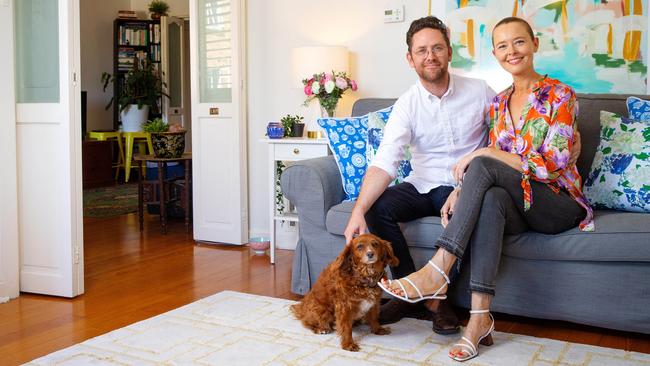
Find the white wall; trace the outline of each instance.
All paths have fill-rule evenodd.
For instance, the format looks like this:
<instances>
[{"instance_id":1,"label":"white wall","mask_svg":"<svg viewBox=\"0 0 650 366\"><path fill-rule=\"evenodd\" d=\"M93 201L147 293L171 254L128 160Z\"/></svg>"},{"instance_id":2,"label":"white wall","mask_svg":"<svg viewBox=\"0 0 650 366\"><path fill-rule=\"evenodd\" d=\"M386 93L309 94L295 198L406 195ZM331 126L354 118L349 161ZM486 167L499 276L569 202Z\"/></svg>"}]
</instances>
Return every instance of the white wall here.
<instances>
[{"instance_id":1,"label":"white wall","mask_svg":"<svg viewBox=\"0 0 650 366\"><path fill-rule=\"evenodd\" d=\"M358 83L360 89L356 92L347 91L337 110L338 115L349 115L353 101L363 97L397 97L416 80L415 74L408 65L405 57L406 51L405 34L412 20L427 15L427 2L419 0L388 1L368 0L313 0L307 1L285 0L248 0L248 41L249 165L249 217L251 236L268 233L268 171L266 164L267 147L258 140L264 136L267 121L277 120L286 114L300 114L312 120L319 115L316 106L309 108L302 107L304 96L302 90L294 87L295 83L291 76L291 48L302 46L337 45L347 46L350 53L350 74ZM398 23L383 23L383 12L386 7L398 6L403 4L405 8L405 21ZM444 13L444 2L433 1L432 14L443 17ZM285 244L279 233L278 244Z\"/></svg>"},{"instance_id":2,"label":"white wall","mask_svg":"<svg viewBox=\"0 0 650 366\"><path fill-rule=\"evenodd\" d=\"M113 21L117 16L118 10L130 10L130 0L97 1L93 0L80 0L81 83L81 90L87 91L87 130L102 129L113 129L113 109L105 110L105 106L113 94L112 86L107 87L106 93L102 91L101 76L103 71L113 73Z\"/></svg>"}]
</instances>

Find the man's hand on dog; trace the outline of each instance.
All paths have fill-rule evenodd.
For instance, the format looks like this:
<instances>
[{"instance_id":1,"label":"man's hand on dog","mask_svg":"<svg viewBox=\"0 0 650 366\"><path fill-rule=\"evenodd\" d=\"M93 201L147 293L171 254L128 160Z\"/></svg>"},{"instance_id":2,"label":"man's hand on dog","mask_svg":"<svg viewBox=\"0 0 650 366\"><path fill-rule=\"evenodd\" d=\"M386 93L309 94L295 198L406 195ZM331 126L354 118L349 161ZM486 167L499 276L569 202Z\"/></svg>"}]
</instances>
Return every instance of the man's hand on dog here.
<instances>
[{"instance_id":1,"label":"man's hand on dog","mask_svg":"<svg viewBox=\"0 0 650 366\"><path fill-rule=\"evenodd\" d=\"M354 237L364 234L368 232L366 221L364 215L359 211L353 209L349 220L344 233L346 245L350 244Z\"/></svg>"}]
</instances>

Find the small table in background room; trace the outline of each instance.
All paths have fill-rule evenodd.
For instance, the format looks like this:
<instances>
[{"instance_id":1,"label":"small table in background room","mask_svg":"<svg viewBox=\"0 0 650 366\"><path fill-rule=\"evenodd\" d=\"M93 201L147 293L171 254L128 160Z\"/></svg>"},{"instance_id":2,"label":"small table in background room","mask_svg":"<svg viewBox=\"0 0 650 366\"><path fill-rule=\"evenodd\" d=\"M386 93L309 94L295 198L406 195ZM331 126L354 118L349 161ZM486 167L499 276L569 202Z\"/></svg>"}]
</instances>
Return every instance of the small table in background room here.
<instances>
[{"instance_id":1,"label":"small table in background room","mask_svg":"<svg viewBox=\"0 0 650 366\"><path fill-rule=\"evenodd\" d=\"M276 198L276 182L278 178L276 166L278 161L283 161L292 162L307 159L327 156L329 151L328 140L323 138L313 139L301 137L287 137L280 139L273 139L265 138L260 140L268 144L269 152L268 156L269 174L270 179L269 183L270 203L269 222L270 220L270 260L273 265L275 261L276 234L275 225L276 221L281 221L298 222L298 215L295 213L288 213L278 214L275 202Z\"/></svg>"},{"instance_id":2,"label":"small table in background room","mask_svg":"<svg viewBox=\"0 0 650 366\"><path fill-rule=\"evenodd\" d=\"M190 220L191 200L190 195L191 173L191 161L192 157L191 153L184 153L180 158L157 158L152 155L136 155L134 159L138 162L139 166L138 173L138 207L140 231L143 231L144 207L143 209L144 197L143 186L144 180L142 175L143 169L143 162L153 162L157 164L159 195L159 207L162 230L163 235L167 233L167 201L171 192L167 192L167 183L171 183L166 179L167 167L168 162L182 162L184 165L184 193L185 201L183 205L185 217L186 232L190 234Z\"/></svg>"}]
</instances>

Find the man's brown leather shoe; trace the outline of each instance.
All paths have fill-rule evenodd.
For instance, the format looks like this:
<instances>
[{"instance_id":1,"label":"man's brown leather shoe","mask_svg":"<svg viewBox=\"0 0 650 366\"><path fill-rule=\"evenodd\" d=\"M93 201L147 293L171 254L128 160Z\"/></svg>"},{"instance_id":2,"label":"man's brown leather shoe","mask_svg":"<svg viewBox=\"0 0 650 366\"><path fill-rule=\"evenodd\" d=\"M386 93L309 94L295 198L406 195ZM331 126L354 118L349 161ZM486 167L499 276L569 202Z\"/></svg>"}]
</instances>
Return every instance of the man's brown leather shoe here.
<instances>
[{"instance_id":1,"label":"man's brown leather shoe","mask_svg":"<svg viewBox=\"0 0 650 366\"><path fill-rule=\"evenodd\" d=\"M430 316L429 320L432 320L432 328L435 333L443 335L448 335L458 333L460 330L460 322L455 313L448 300L440 300L435 311L427 311Z\"/></svg>"},{"instance_id":2,"label":"man's brown leather shoe","mask_svg":"<svg viewBox=\"0 0 650 366\"><path fill-rule=\"evenodd\" d=\"M381 325L395 323L405 317L422 319L426 317L429 312L425 307L423 303L409 303L396 298L392 298L380 307L379 322Z\"/></svg>"}]
</instances>

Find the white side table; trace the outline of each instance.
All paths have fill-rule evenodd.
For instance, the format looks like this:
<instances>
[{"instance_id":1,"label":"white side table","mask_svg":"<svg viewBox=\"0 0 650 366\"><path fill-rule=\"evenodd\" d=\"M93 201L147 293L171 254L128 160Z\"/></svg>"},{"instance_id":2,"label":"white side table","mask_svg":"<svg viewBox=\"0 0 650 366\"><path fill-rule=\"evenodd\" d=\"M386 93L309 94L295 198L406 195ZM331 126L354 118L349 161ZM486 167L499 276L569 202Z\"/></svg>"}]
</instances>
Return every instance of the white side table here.
<instances>
[{"instance_id":1,"label":"white side table","mask_svg":"<svg viewBox=\"0 0 650 366\"><path fill-rule=\"evenodd\" d=\"M276 168L276 161L290 162L319 157L327 156L329 151L328 140L323 138L316 139L312 139L301 137L286 137L281 139L274 139L264 138L259 141L268 143L269 151L268 156L269 175L270 179L269 183L270 201L269 219L270 227L270 260L273 265L275 262L275 254L276 238L275 221L283 221L298 222L298 216L294 213L288 213L278 214L276 207L276 198L275 183L277 179Z\"/></svg>"}]
</instances>

